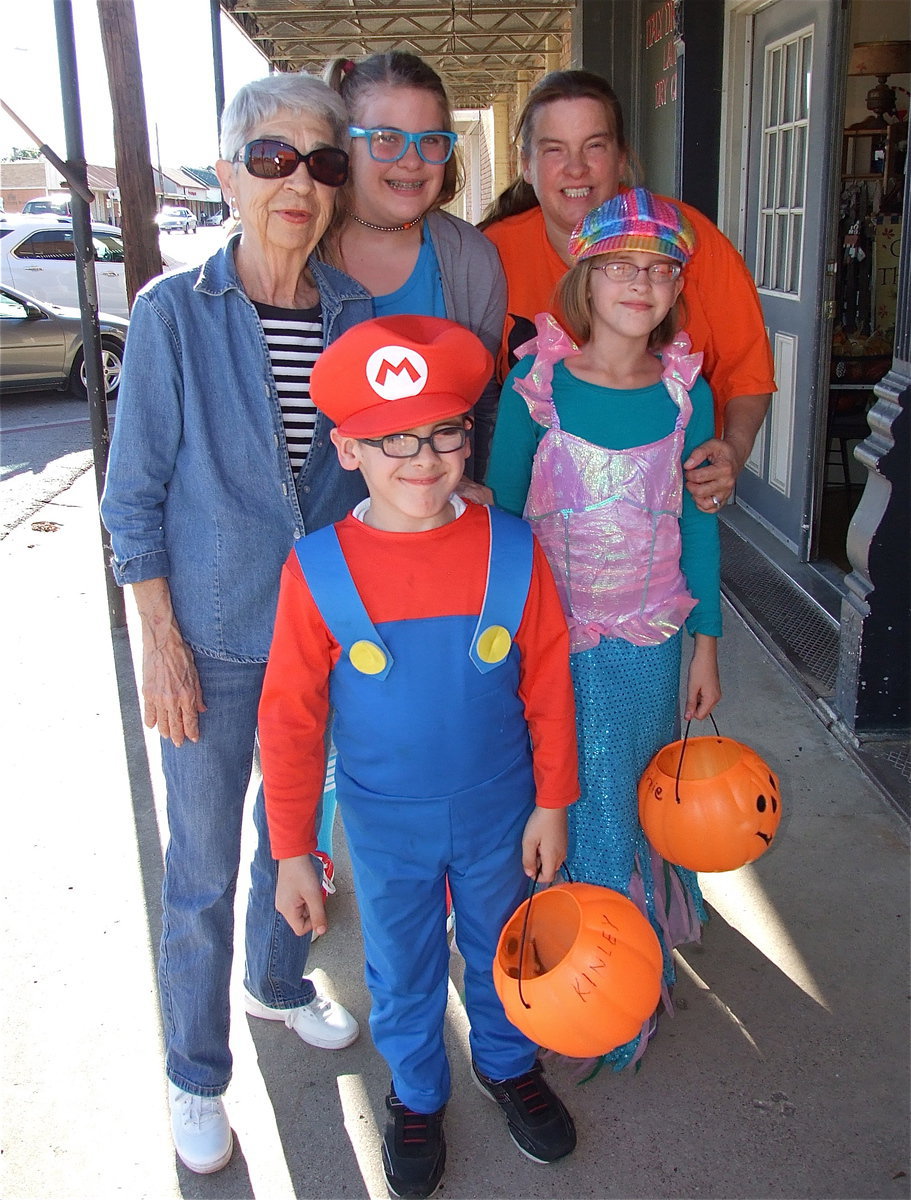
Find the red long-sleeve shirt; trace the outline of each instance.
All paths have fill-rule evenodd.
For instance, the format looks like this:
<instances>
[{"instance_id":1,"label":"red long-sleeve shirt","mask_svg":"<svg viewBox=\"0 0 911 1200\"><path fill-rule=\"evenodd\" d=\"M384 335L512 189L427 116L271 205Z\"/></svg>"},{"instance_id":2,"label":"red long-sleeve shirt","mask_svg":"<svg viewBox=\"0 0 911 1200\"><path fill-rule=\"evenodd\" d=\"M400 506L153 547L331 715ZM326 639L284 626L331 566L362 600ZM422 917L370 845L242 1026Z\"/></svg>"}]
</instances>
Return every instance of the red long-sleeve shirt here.
<instances>
[{"instance_id":1,"label":"red long-sleeve shirt","mask_svg":"<svg viewBox=\"0 0 911 1200\"><path fill-rule=\"evenodd\" d=\"M273 642L260 705L259 733L267 812L273 856L278 859L299 856L316 848L315 816L324 781L324 737L329 708L329 675L342 650L322 620L293 551L283 569ZM480 613L486 585L489 536L487 513L482 507L470 503L460 517L431 531L401 534L375 530L350 515L335 527L357 590L373 623ZM550 808L567 807L579 796L574 708L567 629L550 570L540 547L535 543L529 594L515 640L521 656L519 689L532 741L537 805ZM440 694L441 709L445 709L447 696Z\"/></svg>"}]
</instances>

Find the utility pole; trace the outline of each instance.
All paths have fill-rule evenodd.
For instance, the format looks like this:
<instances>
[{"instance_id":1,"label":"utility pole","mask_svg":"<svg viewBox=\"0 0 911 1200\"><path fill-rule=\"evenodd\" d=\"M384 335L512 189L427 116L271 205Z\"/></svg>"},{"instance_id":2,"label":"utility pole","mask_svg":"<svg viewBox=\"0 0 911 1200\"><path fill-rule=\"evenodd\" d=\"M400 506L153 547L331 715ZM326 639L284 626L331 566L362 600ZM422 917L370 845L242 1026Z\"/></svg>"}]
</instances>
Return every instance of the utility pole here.
<instances>
[{"instance_id":1,"label":"utility pole","mask_svg":"<svg viewBox=\"0 0 911 1200\"><path fill-rule=\"evenodd\" d=\"M121 200L121 215L125 249L126 286L130 305L138 290L150 279L162 273L162 267L157 226L155 222L156 202L150 155L141 65L133 0L96 0L102 44L105 57L114 122L115 167Z\"/></svg>"},{"instance_id":2,"label":"utility pole","mask_svg":"<svg viewBox=\"0 0 911 1200\"><path fill-rule=\"evenodd\" d=\"M160 149L160 142L158 122L154 121L156 149L156 158L158 177L158 188L160 192L162 206L167 198L166 196Z\"/></svg>"}]
</instances>

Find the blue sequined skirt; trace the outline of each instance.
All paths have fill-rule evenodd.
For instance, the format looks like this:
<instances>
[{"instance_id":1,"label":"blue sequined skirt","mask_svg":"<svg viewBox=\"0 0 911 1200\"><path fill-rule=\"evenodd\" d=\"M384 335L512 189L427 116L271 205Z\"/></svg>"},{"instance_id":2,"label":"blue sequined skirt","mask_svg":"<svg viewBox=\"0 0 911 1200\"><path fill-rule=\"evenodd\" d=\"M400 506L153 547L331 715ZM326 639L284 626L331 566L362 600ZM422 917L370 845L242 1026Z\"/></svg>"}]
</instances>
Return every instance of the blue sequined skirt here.
<instances>
[{"instance_id":1,"label":"blue sequined skirt","mask_svg":"<svg viewBox=\"0 0 911 1200\"><path fill-rule=\"evenodd\" d=\"M701 891L695 873L665 862L648 843L638 819L637 784L653 753L675 739L683 631L679 632L659 646L637 646L620 639L602 638L597 647L571 655L577 717L581 794L579 801L568 809L569 841L567 864L573 879L612 888L630 897L648 917L661 943L664 960L664 1002L670 1008L669 989L676 976L671 952L674 946L698 939L700 924L706 920ZM641 1057L649 1032L645 1029L640 1037L606 1057L616 1070Z\"/></svg>"}]
</instances>

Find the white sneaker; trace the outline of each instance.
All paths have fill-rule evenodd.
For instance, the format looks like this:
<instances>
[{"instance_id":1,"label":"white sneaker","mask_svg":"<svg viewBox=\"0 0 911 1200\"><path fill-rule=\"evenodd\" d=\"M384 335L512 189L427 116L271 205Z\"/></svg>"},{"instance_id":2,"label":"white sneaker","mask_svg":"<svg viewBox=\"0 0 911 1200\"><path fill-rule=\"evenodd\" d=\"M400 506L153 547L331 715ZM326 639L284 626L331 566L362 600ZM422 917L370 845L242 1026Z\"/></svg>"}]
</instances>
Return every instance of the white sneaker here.
<instances>
[{"instance_id":1,"label":"white sneaker","mask_svg":"<svg viewBox=\"0 0 911 1200\"><path fill-rule=\"evenodd\" d=\"M317 995L308 1005L287 1009L278 1009L265 1005L244 989L245 1008L248 1015L265 1020L284 1021L288 1028L294 1030L302 1040L315 1047L329 1049L341 1049L353 1043L359 1035L359 1026L354 1017L342 1006L333 1000Z\"/></svg>"},{"instance_id":2,"label":"white sneaker","mask_svg":"<svg viewBox=\"0 0 911 1200\"><path fill-rule=\"evenodd\" d=\"M222 1097L202 1097L184 1091L169 1081L169 1096L172 1134L176 1151L180 1159L189 1170L201 1174L214 1173L226 1166L233 1153L233 1137Z\"/></svg>"}]
</instances>

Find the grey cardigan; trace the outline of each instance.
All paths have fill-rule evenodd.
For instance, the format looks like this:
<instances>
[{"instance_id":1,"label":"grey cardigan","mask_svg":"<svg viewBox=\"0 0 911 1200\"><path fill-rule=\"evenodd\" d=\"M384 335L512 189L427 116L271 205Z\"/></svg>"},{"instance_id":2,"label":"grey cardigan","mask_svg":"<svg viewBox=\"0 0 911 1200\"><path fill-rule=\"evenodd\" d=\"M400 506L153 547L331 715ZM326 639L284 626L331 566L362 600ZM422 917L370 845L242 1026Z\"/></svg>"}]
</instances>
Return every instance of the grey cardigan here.
<instances>
[{"instance_id":1,"label":"grey cardigan","mask_svg":"<svg viewBox=\"0 0 911 1200\"><path fill-rule=\"evenodd\" d=\"M475 333L496 359L500 347L506 308L506 281L496 249L484 235L469 223L439 210L428 213L426 219L440 268L447 316ZM477 481L483 481L499 402L500 386L494 373L474 410L475 424L474 454L467 466L468 471Z\"/></svg>"}]
</instances>

